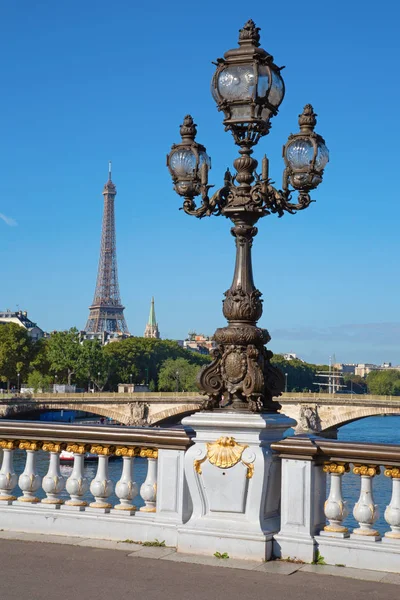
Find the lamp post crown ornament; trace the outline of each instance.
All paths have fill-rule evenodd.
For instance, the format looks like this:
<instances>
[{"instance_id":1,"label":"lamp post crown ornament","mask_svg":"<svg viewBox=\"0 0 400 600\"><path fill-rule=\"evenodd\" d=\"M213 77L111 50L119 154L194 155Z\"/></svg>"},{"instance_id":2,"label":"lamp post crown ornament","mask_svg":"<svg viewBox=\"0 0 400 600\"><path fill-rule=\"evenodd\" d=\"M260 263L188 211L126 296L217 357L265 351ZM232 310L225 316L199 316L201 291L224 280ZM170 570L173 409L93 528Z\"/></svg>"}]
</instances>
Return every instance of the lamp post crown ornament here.
<instances>
[{"instance_id":1,"label":"lamp post crown ornament","mask_svg":"<svg viewBox=\"0 0 400 600\"><path fill-rule=\"evenodd\" d=\"M239 30L239 45L243 45L251 43L251 44L259 48L260 44L260 33L259 35L260 28L256 26L253 20L249 19L245 24L243 28Z\"/></svg>"},{"instance_id":2,"label":"lamp post crown ornament","mask_svg":"<svg viewBox=\"0 0 400 600\"><path fill-rule=\"evenodd\" d=\"M266 156L262 159L261 172L257 172L258 162L251 156L254 147L269 131L272 119L277 113L286 92L280 68L274 64L272 56L259 47L260 30L250 19L239 32L239 47L225 53L223 58L217 60L211 90L218 109L224 113L225 130L231 131L240 156L234 160L235 173L225 172L223 186L210 196L208 179L211 161L204 146L195 141L197 128L191 116L186 115L180 129L181 142L173 145L166 160L176 192L183 198L183 209L187 214L201 218L212 215L229 217L233 224L231 231L236 243L236 262L232 284L225 294L223 313L229 324L215 332L214 339L217 343L213 361L202 369L198 379L199 387L205 395L204 408L222 408L263 412L277 412L281 406L274 398L279 397L285 388L285 377L279 369L271 364L272 352L265 347L271 338L267 330L256 327L262 313L262 293L254 286L251 256L252 243L257 231L255 225L260 218L274 213L281 217L286 213L293 214L308 207L312 201L309 193L321 183L329 154L323 138L315 132L316 115L311 105L307 104L299 117L300 132L290 135L283 149L284 167L282 189L274 188L269 175L269 162ZM298 192L298 203L292 202L293 192ZM201 196L201 204L197 205L195 199Z\"/></svg>"}]
</instances>

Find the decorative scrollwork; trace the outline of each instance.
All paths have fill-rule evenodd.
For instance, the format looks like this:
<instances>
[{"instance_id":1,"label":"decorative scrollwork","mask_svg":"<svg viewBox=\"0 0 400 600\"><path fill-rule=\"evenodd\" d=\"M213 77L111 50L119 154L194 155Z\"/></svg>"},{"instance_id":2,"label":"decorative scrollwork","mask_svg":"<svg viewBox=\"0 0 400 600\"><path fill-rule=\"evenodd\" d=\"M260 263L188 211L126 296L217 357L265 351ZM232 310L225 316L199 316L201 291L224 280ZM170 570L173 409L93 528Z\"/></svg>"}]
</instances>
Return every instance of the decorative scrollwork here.
<instances>
[{"instance_id":1,"label":"decorative scrollwork","mask_svg":"<svg viewBox=\"0 0 400 600\"><path fill-rule=\"evenodd\" d=\"M326 473L342 475L349 472L350 471L350 467L349 463L344 463L326 462L323 466L323 471Z\"/></svg>"},{"instance_id":2,"label":"decorative scrollwork","mask_svg":"<svg viewBox=\"0 0 400 600\"><path fill-rule=\"evenodd\" d=\"M19 445L19 449L24 450L36 451L41 449L42 447L42 442L34 441L20 441Z\"/></svg>"},{"instance_id":3,"label":"decorative scrollwork","mask_svg":"<svg viewBox=\"0 0 400 600\"><path fill-rule=\"evenodd\" d=\"M0 448L2 449L13 450L19 447L19 440L0 440Z\"/></svg>"},{"instance_id":4,"label":"decorative scrollwork","mask_svg":"<svg viewBox=\"0 0 400 600\"><path fill-rule=\"evenodd\" d=\"M63 450L65 449L66 445L65 443L49 442L44 442L42 446L42 450L46 452L50 452L59 453Z\"/></svg>"},{"instance_id":5,"label":"decorative scrollwork","mask_svg":"<svg viewBox=\"0 0 400 600\"><path fill-rule=\"evenodd\" d=\"M102 456L109 456L115 453L115 446L104 445L100 445L94 444L96 445L92 445L90 449L90 453L95 454Z\"/></svg>"},{"instance_id":6,"label":"decorative scrollwork","mask_svg":"<svg viewBox=\"0 0 400 600\"><path fill-rule=\"evenodd\" d=\"M400 479L400 469L399 467L395 467L387 466L385 468L384 475L391 478L396 479Z\"/></svg>"},{"instance_id":7,"label":"decorative scrollwork","mask_svg":"<svg viewBox=\"0 0 400 600\"><path fill-rule=\"evenodd\" d=\"M68 444L67 443L66 451L69 452L76 454L85 454L88 450L89 446L85 444L72 443Z\"/></svg>"},{"instance_id":8,"label":"decorative scrollwork","mask_svg":"<svg viewBox=\"0 0 400 600\"><path fill-rule=\"evenodd\" d=\"M353 473L358 475L363 476L373 477L380 474L380 467L375 465L366 465L356 464L353 469Z\"/></svg>"}]
</instances>

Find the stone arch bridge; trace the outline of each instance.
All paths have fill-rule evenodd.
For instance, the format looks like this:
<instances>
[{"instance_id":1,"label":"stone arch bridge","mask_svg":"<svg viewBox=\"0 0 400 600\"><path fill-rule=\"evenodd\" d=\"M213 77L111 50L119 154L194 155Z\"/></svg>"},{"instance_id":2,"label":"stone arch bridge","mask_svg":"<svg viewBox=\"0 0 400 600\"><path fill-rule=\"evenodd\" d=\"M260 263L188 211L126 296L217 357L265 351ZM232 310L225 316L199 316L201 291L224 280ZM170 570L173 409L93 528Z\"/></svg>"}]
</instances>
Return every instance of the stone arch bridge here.
<instances>
[{"instance_id":1,"label":"stone arch bridge","mask_svg":"<svg viewBox=\"0 0 400 600\"><path fill-rule=\"evenodd\" d=\"M15 396L8 398L0 398L0 418L20 418L26 415L47 410L58 409L84 411L109 418L126 425L155 425L178 422L184 417L201 409L205 398L198 394L186 392L180 393L119 393L106 392L97 394L90 393L78 394L37 394L33 397ZM327 436L335 437L338 428L345 424L368 416L385 415L400 415L400 397L360 395L352 394L341 395L294 393L286 393L278 400L282 405L282 412L297 420L296 432L322 433Z\"/></svg>"}]
</instances>

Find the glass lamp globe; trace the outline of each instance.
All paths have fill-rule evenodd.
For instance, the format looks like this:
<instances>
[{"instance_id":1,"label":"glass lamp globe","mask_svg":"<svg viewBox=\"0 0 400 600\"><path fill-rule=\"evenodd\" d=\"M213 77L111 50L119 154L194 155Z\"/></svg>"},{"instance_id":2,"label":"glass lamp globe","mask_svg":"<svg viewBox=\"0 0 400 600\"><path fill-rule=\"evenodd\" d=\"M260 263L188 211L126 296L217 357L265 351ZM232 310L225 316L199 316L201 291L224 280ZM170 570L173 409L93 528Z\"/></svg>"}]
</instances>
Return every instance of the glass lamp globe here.
<instances>
[{"instance_id":1,"label":"glass lamp globe","mask_svg":"<svg viewBox=\"0 0 400 600\"><path fill-rule=\"evenodd\" d=\"M206 151L205 147L195 141L197 130L195 125L191 116L187 114L180 129L182 139L181 143L172 146L171 152L167 157L167 165L170 171L173 181L175 190L179 195L192 198L196 196L200 193L200 186L206 178L204 171L211 169L211 160Z\"/></svg>"},{"instance_id":2,"label":"glass lamp globe","mask_svg":"<svg viewBox=\"0 0 400 600\"><path fill-rule=\"evenodd\" d=\"M283 153L286 166L286 173L290 183L294 189L309 190L316 188L321 183L324 169L329 160L329 152L323 139L320 135L314 132L314 128L316 124L316 116L311 105L306 105L302 113L299 117L300 132L289 137L288 141L284 147Z\"/></svg>"},{"instance_id":3,"label":"glass lamp globe","mask_svg":"<svg viewBox=\"0 0 400 600\"><path fill-rule=\"evenodd\" d=\"M261 136L268 133L270 126L270 118L277 113L285 92L283 79L280 74L280 69L273 62L273 57L259 46L259 29L250 19L240 31L239 40L239 48L233 49L225 53L224 58L217 61L217 68L212 80L211 90L219 110L223 111L225 115L224 123L227 129L231 130L237 144L254 145Z\"/></svg>"}]
</instances>

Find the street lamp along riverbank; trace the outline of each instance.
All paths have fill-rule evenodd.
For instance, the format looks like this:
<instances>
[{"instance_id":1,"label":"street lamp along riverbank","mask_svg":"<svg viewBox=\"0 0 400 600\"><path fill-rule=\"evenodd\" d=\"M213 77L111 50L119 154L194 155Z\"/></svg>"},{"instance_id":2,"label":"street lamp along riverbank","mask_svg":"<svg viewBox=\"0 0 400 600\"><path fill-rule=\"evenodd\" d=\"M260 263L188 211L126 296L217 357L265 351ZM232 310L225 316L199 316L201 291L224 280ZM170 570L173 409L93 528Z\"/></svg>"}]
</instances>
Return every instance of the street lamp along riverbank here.
<instances>
[{"instance_id":1,"label":"street lamp along riverbank","mask_svg":"<svg viewBox=\"0 0 400 600\"><path fill-rule=\"evenodd\" d=\"M223 112L225 129L231 132L241 155L233 162L236 171L233 175L228 168L225 174L223 187L210 196L208 178L211 162L205 147L196 141L196 125L190 115L186 116L180 129L181 142L173 146L167 159L175 190L183 199L183 209L187 214L199 217L221 215L228 217L234 225L231 231L236 241L236 262L232 285L225 293L222 312L228 321L228 326L216 330L214 338L218 344L212 363L203 368L199 376L199 386L208 397L203 407L210 409L219 407L223 396L226 408L259 412L277 412L281 405L272 398L281 395L285 385L284 374L270 363L272 352L264 347L271 339L267 330L256 327L262 313L262 293L254 286L251 257L252 240L257 233L255 225L260 218L274 213L281 217L286 212L293 214L308 207L312 201L309 193L321 183L324 169L330 157L323 138L315 132L316 116L311 105L307 104L299 118L300 132L290 135L282 150L285 164L282 189L275 189L269 177L268 158L262 158L261 174L257 173L258 162L252 156L253 148L269 131L272 117L276 115L285 93L281 70L273 61L273 57L259 46L259 29L250 19L239 32L239 47L228 51L215 63L217 67L211 83L212 94L219 110ZM298 192L298 203L291 202L293 191ZM197 206L194 199L201 195L201 205Z\"/></svg>"}]
</instances>

